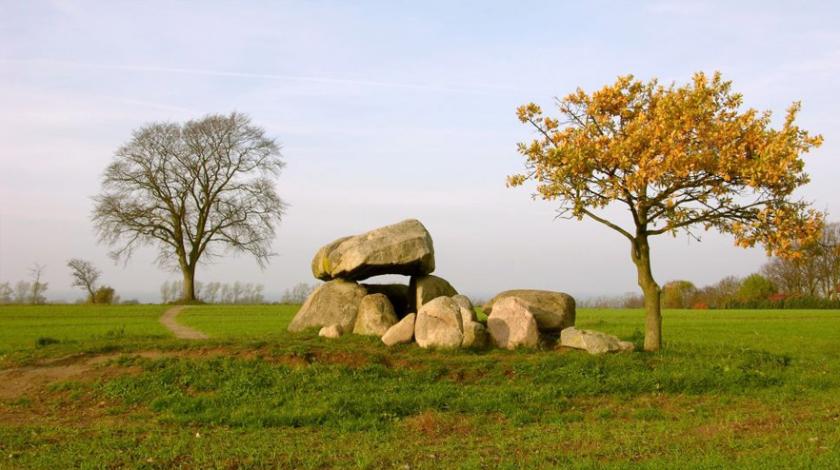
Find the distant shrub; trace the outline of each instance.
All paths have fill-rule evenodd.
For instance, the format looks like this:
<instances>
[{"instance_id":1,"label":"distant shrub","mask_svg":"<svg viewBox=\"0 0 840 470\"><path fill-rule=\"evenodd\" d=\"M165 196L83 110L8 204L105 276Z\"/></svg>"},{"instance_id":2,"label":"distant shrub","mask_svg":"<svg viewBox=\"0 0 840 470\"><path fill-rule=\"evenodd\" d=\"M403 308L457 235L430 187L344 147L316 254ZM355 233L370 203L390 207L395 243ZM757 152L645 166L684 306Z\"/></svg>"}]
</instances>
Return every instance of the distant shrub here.
<instances>
[{"instance_id":1,"label":"distant shrub","mask_svg":"<svg viewBox=\"0 0 840 470\"><path fill-rule=\"evenodd\" d=\"M118 303L119 299L115 294L115 290L111 287L107 286L100 286L95 292L92 299L92 303L96 304L100 304L109 305L113 303Z\"/></svg>"},{"instance_id":2,"label":"distant shrub","mask_svg":"<svg viewBox=\"0 0 840 470\"><path fill-rule=\"evenodd\" d=\"M60 343L60 340L54 338L48 337L40 337L36 339L35 343L36 347L41 347L48 346L48 345Z\"/></svg>"}]
</instances>

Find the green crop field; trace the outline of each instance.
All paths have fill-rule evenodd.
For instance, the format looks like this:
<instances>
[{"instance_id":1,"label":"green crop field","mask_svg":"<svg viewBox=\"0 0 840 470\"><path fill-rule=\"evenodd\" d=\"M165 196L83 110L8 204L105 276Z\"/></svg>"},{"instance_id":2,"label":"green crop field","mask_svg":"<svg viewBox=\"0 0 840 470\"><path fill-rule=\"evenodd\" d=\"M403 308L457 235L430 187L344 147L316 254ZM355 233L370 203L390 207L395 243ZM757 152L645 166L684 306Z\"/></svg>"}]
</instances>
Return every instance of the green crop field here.
<instances>
[{"instance_id":1,"label":"green crop field","mask_svg":"<svg viewBox=\"0 0 840 470\"><path fill-rule=\"evenodd\" d=\"M105 306L77 305L63 305L45 306L24 305L20 306L0 306L0 354L10 351L35 347L37 340L48 341L54 340L65 343L118 338L164 338L172 335L159 323L158 319L166 307L158 305Z\"/></svg>"},{"instance_id":2,"label":"green crop field","mask_svg":"<svg viewBox=\"0 0 840 470\"><path fill-rule=\"evenodd\" d=\"M294 305L259 305L241 306L207 305L208 306L192 307L178 317L181 323L199 330L214 338L266 338L284 334L289 323L300 306Z\"/></svg>"},{"instance_id":3,"label":"green crop field","mask_svg":"<svg viewBox=\"0 0 840 470\"><path fill-rule=\"evenodd\" d=\"M178 321L208 334L210 340L176 340L156 321L166 306L42 306L38 307L0 307L0 468L275 468L524 468L840 468L840 311L664 311L665 348L661 353L629 353L599 356L568 350L514 351L426 351L415 346L383 347L377 338L349 337L329 341L310 333L290 334L284 331L296 308L289 306L196 306L185 309ZM643 319L641 310L579 310L577 326L607 332L640 344Z\"/></svg>"}]
</instances>

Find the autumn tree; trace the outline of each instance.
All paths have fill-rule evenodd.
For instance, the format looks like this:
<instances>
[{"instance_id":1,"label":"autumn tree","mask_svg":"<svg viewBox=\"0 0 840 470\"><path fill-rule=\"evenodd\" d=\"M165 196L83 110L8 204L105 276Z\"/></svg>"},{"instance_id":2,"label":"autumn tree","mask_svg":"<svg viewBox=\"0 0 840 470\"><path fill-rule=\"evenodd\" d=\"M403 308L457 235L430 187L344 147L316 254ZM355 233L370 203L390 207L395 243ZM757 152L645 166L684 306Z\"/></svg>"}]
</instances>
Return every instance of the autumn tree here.
<instances>
[{"instance_id":1,"label":"autumn tree","mask_svg":"<svg viewBox=\"0 0 840 470\"><path fill-rule=\"evenodd\" d=\"M759 301L765 301L776 292L776 288L770 280L757 272L746 277L741 281L741 285L737 294L737 299L743 304Z\"/></svg>"},{"instance_id":2,"label":"autumn tree","mask_svg":"<svg viewBox=\"0 0 840 470\"><path fill-rule=\"evenodd\" d=\"M711 77L699 72L686 85L663 85L654 80L642 82L629 75L618 78L616 82L590 94L580 89L556 102L560 117L546 116L538 105L531 103L517 109L518 118L535 129L537 138L517 146L526 161L526 172L508 177L508 186L519 186L530 180L536 183L537 197L559 203L559 216L580 219L587 217L616 231L629 241L631 258L637 270L638 283L645 297L645 350L654 351L661 348L660 290L651 270L650 238L682 231L697 239L699 230L713 229L733 235L738 246L764 245L769 253L792 257L794 247L814 238L820 231L823 216L793 196L795 190L809 181L801 155L822 143L822 137L811 135L794 124L800 103L793 103L779 129L771 127L771 113L742 108L743 97L718 72ZM621 220L606 215L603 210L615 204L626 208L627 219Z\"/></svg>"},{"instance_id":3,"label":"autumn tree","mask_svg":"<svg viewBox=\"0 0 840 470\"><path fill-rule=\"evenodd\" d=\"M223 249L251 254L262 267L271 255L270 246L275 234L275 226L283 214L284 205L275 190L274 178L282 168L278 144L244 114L232 113L228 115L211 115L184 123L153 123L136 130L128 143L118 149L114 159L104 172L101 193L96 197L93 219L101 241L115 247L111 254L115 259L128 258L139 245L152 245L159 249L159 263L179 269L183 276L182 301L196 301L195 276L198 263L219 255Z\"/></svg>"},{"instance_id":4,"label":"autumn tree","mask_svg":"<svg viewBox=\"0 0 840 470\"><path fill-rule=\"evenodd\" d=\"M75 258L67 261L67 266L71 271L72 281L71 285L82 289L87 293L89 302L96 303L96 294L97 288L96 284L101 275L101 271L96 268L91 262L81 259Z\"/></svg>"},{"instance_id":5,"label":"autumn tree","mask_svg":"<svg viewBox=\"0 0 840 470\"><path fill-rule=\"evenodd\" d=\"M661 303L664 308L678 308L680 309L691 308L695 297L697 293L697 289L695 285L689 281L683 280L677 280L669 282L662 286L661 293Z\"/></svg>"}]
</instances>

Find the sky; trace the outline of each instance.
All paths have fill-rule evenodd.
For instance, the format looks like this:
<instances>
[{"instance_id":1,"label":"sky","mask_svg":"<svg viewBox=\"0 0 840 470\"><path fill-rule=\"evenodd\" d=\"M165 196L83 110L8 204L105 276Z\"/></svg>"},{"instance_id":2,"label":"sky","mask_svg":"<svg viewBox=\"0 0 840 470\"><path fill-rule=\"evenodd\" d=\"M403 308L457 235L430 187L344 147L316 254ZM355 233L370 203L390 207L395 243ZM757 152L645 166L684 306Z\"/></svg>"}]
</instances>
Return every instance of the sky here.
<instances>
[{"instance_id":1,"label":"sky","mask_svg":"<svg viewBox=\"0 0 840 470\"><path fill-rule=\"evenodd\" d=\"M0 0L0 282L24 280L34 262L44 265L50 300L72 300L83 295L72 288L66 260L75 257L91 260L123 298L158 301L160 283L180 276L156 266L154 248L142 249L126 263L115 264L97 240L89 218L103 170L134 129L154 121L183 121L213 113L244 112L281 143L286 167L277 181L277 192L290 205L272 246L277 254L265 270L245 256L225 256L199 268L198 281L262 283L270 300L298 282L314 282L309 266L316 249L334 239L410 218L422 220L435 241L437 273L467 295L483 298L512 287L560 290L579 297L638 291L626 239L595 222L555 219L556 204L532 200L533 187L506 189L505 178L524 166L515 144L534 137L533 131L516 120L515 107L532 101L550 109L553 99L576 89L595 90L628 73L641 79L686 82L695 71L721 71L744 96L746 106L774 111L777 123L791 102L801 100L800 126L825 137L824 145L804 158L813 181L798 194L840 221L840 97L836 85L840 70L840 5L833 2L495 2L407 1L328 2L22 1ZM683 236L655 238L651 249L656 280L688 279L699 285L756 271L766 260L763 249L737 249L729 236L705 232L700 243ZM629 216L617 208L608 214L626 223Z\"/></svg>"}]
</instances>

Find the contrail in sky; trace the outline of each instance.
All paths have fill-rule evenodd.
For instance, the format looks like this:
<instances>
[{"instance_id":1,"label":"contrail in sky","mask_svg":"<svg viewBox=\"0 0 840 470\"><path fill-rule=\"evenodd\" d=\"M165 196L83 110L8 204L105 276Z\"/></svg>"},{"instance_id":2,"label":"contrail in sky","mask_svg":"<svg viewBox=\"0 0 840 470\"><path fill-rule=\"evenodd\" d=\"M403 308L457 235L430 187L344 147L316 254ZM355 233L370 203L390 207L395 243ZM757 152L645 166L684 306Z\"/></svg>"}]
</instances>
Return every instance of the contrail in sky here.
<instances>
[{"instance_id":1,"label":"contrail in sky","mask_svg":"<svg viewBox=\"0 0 840 470\"><path fill-rule=\"evenodd\" d=\"M254 79L294 81L327 84L404 89L422 91L480 94L491 94L497 92L511 92L520 91L514 88L485 84L477 85L473 87L461 87L441 86L412 83L403 83L371 80L277 74L229 71L174 67L167 67L140 65L121 65L99 64L43 59L0 59L0 63L13 64L30 64L40 66L50 66L135 72L190 74L197 75Z\"/></svg>"}]
</instances>

